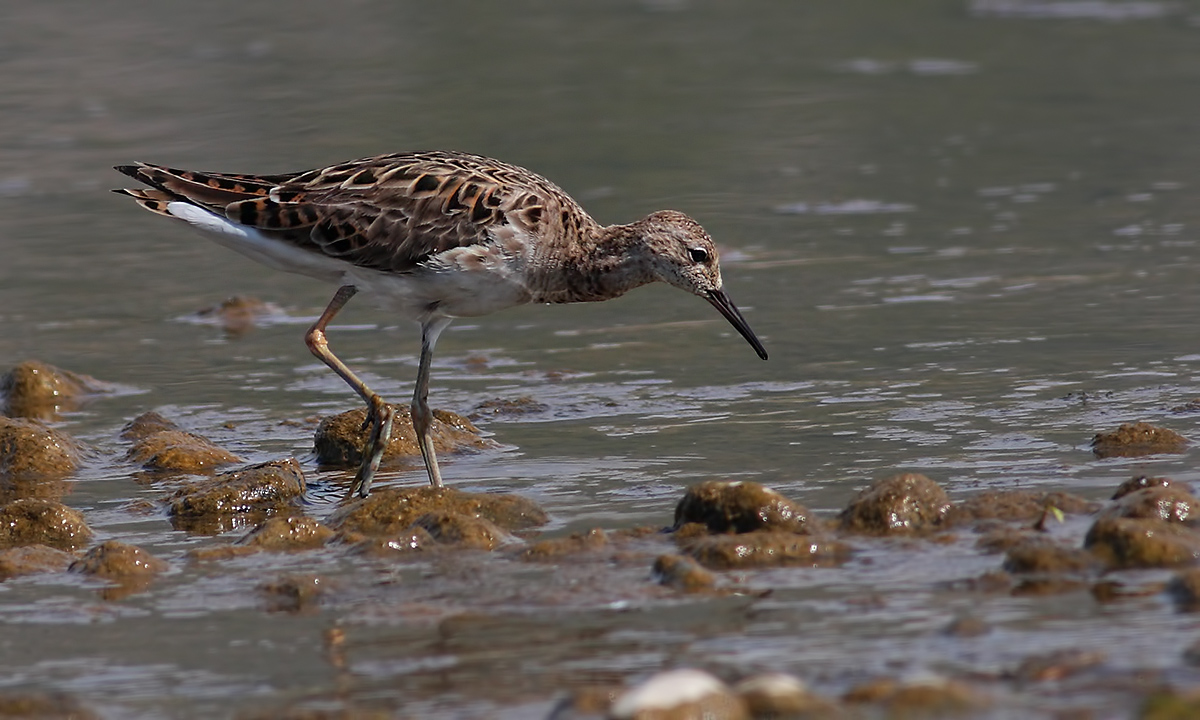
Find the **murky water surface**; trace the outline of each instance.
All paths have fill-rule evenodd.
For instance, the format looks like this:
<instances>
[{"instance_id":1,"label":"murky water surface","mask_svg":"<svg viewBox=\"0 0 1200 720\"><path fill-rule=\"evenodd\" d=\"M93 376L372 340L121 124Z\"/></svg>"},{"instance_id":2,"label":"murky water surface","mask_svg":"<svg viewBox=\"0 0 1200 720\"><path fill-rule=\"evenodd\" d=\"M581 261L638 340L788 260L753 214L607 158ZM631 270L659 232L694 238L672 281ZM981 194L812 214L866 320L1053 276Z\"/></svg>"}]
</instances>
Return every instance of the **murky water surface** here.
<instances>
[{"instance_id":1,"label":"murky water surface","mask_svg":"<svg viewBox=\"0 0 1200 720\"><path fill-rule=\"evenodd\" d=\"M126 180L108 168L135 160L214 170L278 172L399 149L460 148L534 168L575 194L601 222L624 222L665 206L694 214L722 245L727 288L772 353L765 363L704 303L662 286L593 306L529 307L452 325L435 358L431 403L466 414L485 401L530 397L544 409L480 422L502 448L444 460L448 483L463 490L516 492L542 503L553 516L549 533L668 525L683 488L702 479L758 480L830 517L867 483L898 470L927 473L958 499L985 488L1046 488L1106 499L1119 482L1138 472L1200 482L1195 452L1133 460L1094 460L1086 445L1094 433L1142 418L1194 436L1197 416L1170 410L1200 395L1197 86L1200 6L1190 2L930 2L746 3L641 1L593 3L31 3L9 9L0 30L0 366L34 357L123 387L57 423L92 449L65 502L84 511L99 537L137 543L173 565L147 592L105 602L93 582L58 574L0 583L0 688L66 691L108 717L221 716L258 707L373 705L418 717L541 718L561 692L594 681L631 681L668 666L702 666L730 678L765 669L793 672L830 696L868 678L937 672L959 677L1005 673L1027 656L1066 648L1104 651L1106 672L1154 671L1157 682L1200 683L1181 657L1200 627L1157 594L1105 606L1085 592L1021 598L966 590L962 582L997 568L1001 556L980 554L969 535L954 543L866 544L845 568L763 570L737 575L749 595L692 598L653 585L647 566L522 564L505 555L464 553L399 564L350 557L334 549L197 564L183 554L244 535L196 536L173 530L164 514L130 511L130 499L162 497L160 488L135 482L118 429L151 408L255 461L294 455L306 464L313 515L328 515L349 475L313 466L309 418L354 407L347 387L308 354L301 336L333 289L261 268L106 192ZM384 395L403 402L415 371L416 329L356 299L331 331L332 345ZM1061 706L1127 712L1139 694L1092 678L1088 684L1005 690L994 712L1037 715ZM255 588L264 577L316 572L335 588L308 614L268 613ZM250 294L283 308L273 320L238 338L190 318L232 294ZM940 629L967 611L994 628L981 638L946 638ZM385 472L384 482L422 484L422 469ZM1072 520L1053 531L1077 543L1087 525Z\"/></svg>"}]
</instances>

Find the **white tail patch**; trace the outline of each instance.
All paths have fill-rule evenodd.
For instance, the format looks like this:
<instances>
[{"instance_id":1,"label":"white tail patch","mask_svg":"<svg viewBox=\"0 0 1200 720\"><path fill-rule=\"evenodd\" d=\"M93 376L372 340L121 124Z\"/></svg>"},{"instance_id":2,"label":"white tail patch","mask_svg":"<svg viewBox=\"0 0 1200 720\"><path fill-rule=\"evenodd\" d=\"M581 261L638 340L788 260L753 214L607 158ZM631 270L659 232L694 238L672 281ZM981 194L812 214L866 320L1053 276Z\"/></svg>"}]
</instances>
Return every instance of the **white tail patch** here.
<instances>
[{"instance_id":1,"label":"white tail patch","mask_svg":"<svg viewBox=\"0 0 1200 720\"><path fill-rule=\"evenodd\" d=\"M168 202L167 208L171 215L184 221L217 243L274 269L313 277L324 281L342 283L349 268L344 263L316 252L299 247L279 238L272 237L254 228L237 223L200 206L181 201Z\"/></svg>"},{"instance_id":2,"label":"white tail patch","mask_svg":"<svg viewBox=\"0 0 1200 720\"><path fill-rule=\"evenodd\" d=\"M248 240L249 236L248 228L233 222L206 209L188 202L174 201L167 204L168 210L172 215L185 221L199 229L206 232L224 234Z\"/></svg>"}]
</instances>

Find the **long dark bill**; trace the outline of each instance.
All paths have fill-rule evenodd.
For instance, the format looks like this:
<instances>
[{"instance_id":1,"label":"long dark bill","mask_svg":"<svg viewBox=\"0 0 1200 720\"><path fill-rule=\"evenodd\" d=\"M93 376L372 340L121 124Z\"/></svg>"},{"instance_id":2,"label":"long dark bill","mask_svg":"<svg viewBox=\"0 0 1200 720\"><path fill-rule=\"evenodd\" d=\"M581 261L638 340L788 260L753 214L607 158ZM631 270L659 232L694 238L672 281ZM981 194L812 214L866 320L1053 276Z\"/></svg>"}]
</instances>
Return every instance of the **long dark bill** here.
<instances>
[{"instance_id":1,"label":"long dark bill","mask_svg":"<svg viewBox=\"0 0 1200 720\"><path fill-rule=\"evenodd\" d=\"M768 356L764 347L742 315L723 290L713 290L708 292L706 298L733 326L749 343L761 359L766 360Z\"/></svg>"}]
</instances>

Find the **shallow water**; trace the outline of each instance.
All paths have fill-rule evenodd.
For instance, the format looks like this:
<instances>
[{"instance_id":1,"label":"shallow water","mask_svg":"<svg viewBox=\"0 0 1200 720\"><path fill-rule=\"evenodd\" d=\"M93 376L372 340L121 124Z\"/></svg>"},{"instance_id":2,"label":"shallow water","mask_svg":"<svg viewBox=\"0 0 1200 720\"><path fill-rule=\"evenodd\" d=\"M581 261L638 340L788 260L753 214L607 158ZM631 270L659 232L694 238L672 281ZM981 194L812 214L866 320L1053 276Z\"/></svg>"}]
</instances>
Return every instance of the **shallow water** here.
<instances>
[{"instance_id":1,"label":"shallow water","mask_svg":"<svg viewBox=\"0 0 1200 720\"><path fill-rule=\"evenodd\" d=\"M113 603L98 598L96 584L57 575L0 583L0 688L66 690L110 717L216 716L295 703L395 707L412 717L542 717L561 691L591 682L633 680L665 667L699 665L733 677L758 669L791 671L831 696L868 677L936 672L956 676L1005 672L1028 656L1066 647L1106 651L1105 673L1151 670L1182 686L1200 681L1179 655L1198 636L1197 623L1157 595L1101 606L1085 592L1045 597L977 594L956 585L1001 563L961 543L865 547L846 568L758 570L739 579L761 595L692 599L652 585L645 568L535 565L470 553L405 566L351 559L333 550L197 564L183 558L189 548L231 541L175 532L162 514L135 515L125 503L162 492L134 482L117 432L131 417L151 408L255 461L294 455L306 463L314 515L330 513L348 474L316 472L308 418L354 407L346 386L310 356L300 338L333 289L261 268L106 192L126 180L108 168L134 159L200 169L275 173L399 149L457 148L532 167L574 194L602 222L623 222L668 206L693 214L722 245L726 286L772 354L765 363L704 303L662 286L597 305L523 308L453 325L438 345L430 402L465 413L487 400L531 397L547 409L480 423L503 448L444 461L448 483L463 490L520 492L548 508L552 534L668 524L683 488L702 479L755 479L830 516L870 481L901 469L929 474L957 498L988 488L1059 488L1100 500L1133 473L1197 483L1196 453L1097 461L1086 447L1093 434L1141 418L1193 436L1197 417L1170 410L1200 395L1199 288L1195 56L1200 10L1194 3L1070 2L641 3L205 3L171 8L121 2L31 4L10 10L0 30L0 245L0 367L33 357L119 384L123 391L67 414L58 425L94 449L65 502L85 511L98 536L140 544L174 566L147 591ZM332 346L383 395L402 401L415 374L416 328L354 300L330 332ZM1055 706L1129 709L1138 693L1093 679L1087 684L1010 693L995 712ZM317 612L268 614L254 588L261 579L290 572L320 573L336 586ZM279 304L283 314L240 338L191 320L196 311L239 292ZM981 639L946 638L939 630L968 610L995 628ZM425 475L416 465L381 479L418 485Z\"/></svg>"}]
</instances>

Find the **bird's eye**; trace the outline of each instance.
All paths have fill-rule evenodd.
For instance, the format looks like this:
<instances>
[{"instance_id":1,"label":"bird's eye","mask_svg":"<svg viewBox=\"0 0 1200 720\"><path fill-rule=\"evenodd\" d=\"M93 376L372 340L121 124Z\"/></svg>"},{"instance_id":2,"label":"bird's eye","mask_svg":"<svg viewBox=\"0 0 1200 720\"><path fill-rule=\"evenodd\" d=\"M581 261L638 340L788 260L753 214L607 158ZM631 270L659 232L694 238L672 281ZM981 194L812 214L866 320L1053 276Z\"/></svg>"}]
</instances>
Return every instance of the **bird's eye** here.
<instances>
[{"instance_id":1,"label":"bird's eye","mask_svg":"<svg viewBox=\"0 0 1200 720\"><path fill-rule=\"evenodd\" d=\"M707 250L701 247L692 247L688 252L691 260L696 263L703 263L707 262L709 258L709 254Z\"/></svg>"}]
</instances>

